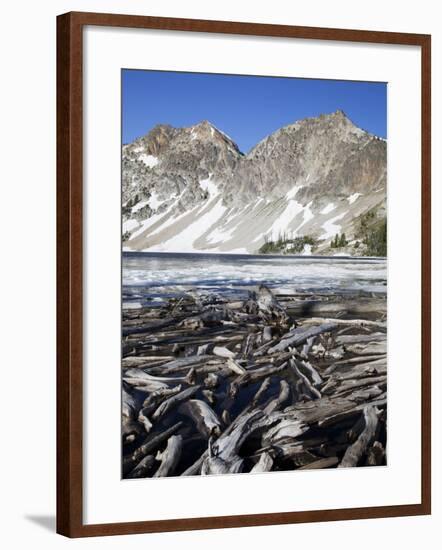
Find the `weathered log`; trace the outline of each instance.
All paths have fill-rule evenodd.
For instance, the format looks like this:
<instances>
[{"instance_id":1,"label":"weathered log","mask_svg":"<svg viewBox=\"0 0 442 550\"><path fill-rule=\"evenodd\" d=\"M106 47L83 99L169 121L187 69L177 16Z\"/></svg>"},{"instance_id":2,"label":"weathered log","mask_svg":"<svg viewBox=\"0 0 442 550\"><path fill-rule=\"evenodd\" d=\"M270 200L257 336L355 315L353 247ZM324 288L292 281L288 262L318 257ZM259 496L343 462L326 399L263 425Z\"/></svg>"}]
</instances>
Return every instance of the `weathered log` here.
<instances>
[{"instance_id":1,"label":"weathered log","mask_svg":"<svg viewBox=\"0 0 442 550\"><path fill-rule=\"evenodd\" d=\"M163 375L170 373L188 372L191 366L198 370L199 365L204 365L208 360L214 358L209 355L195 355L195 356L179 358L164 364L160 367L155 367L149 370L156 373Z\"/></svg>"},{"instance_id":2,"label":"weathered log","mask_svg":"<svg viewBox=\"0 0 442 550\"><path fill-rule=\"evenodd\" d=\"M298 468L299 470L314 469L321 469L330 468L335 466L339 463L339 459L336 457L326 457L328 458L323 458L307 464Z\"/></svg>"},{"instance_id":3,"label":"weathered log","mask_svg":"<svg viewBox=\"0 0 442 550\"><path fill-rule=\"evenodd\" d=\"M153 468L155 461L155 457L152 455L148 455L143 458L127 476L129 478L143 478L147 477Z\"/></svg>"},{"instance_id":4,"label":"weathered log","mask_svg":"<svg viewBox=\"0 0 442 550\"><path fill-rule=\"evenodd\" d=\"M276 398L272 400L265 406L264 411L267 415L279 409L281 405L285 403L289 397L290 393L290 385L284 380L280 380L280 393Z\"/></svg>"},{"instance_id":5,"label":"weathered log","mask_svg":"<svg viewBox=\"0 0 442 550\"><path fill-rule=\"evenodd\" d=\"M217 399L216 395L212 390L208 389L204 389L203 391L202 389L202 393L208 402L213 405L214 404L216 403Z\"/></svg>"},{"instance_id":6,"label":"weathered log","mask_svg":"<svg viewBox=\"0 0 442 550\"><path fill-rule=\"evenodd\" d=\"M332 323L340 326L343 325L348 325L360 327L372 327L377 328L386 329L387 325L385 321L375 321L364 319L349 319L331 318L311 317L313 318L303 319L304 326L306 324L313 324Z\"/></svg>"},{"instance_id":7,"label":"weathered log","mask_svg":"<svg viewBox=\"0 0 442 550\"><path fill-rule=\"evenodd\" d=\"M123 444L129 444L134 442L142 430L141 426L136 421L138 406L136 401L133 396L128 393L123 386L122 393L122 434Z\"/></svg>"},{"instance_id":8,"label":"weathered log","mask_svg":"<svg viewBox=\"0 0 442 550\"><path fill-rule=\"evenodd\" d=\"M202 475L226 473L235 473L243 470L243 459L238 456L238 452L241 446L244 442L258 427L257 421L263 418L264 414L261 410L257 409L241 416L236 419L214 443L210 441L209 451L209 455L203 463L201 471Z\"/></svg>"},{"instance_id":9,"label":"weathered log","mask_svg":"<svg viewBox=\"0 0 442 550\"><path fill-rule=\"evenodd\" d=\"M203 385L207 388L212 388L212 389L217 387L219 383L219 377L214 373L209 373L204 380Z\"/></svg>"},{"instance_id":10,"label":"weathered log","mask_svg":"<svg viewBox=\"0 0 442 550\"><path fill-rule=\"evenodd\" d=\"M156 459L161 460L161 464L155 473L153 477L164 477L173 474L174 471L180 459L182 450L183 443L183 439L181 435L172 435L169 439L166 449L162 453L158 453Z\"/></svg>"},{"instance_id":11,"label":"weathered log","mask_svg":"<svg viewBox=\"0 0 442 550\"><path fill-rule=\"evenodd\" d=\"M307 327L303 326L295 329L286 334L276 345L271 347L267 352L269 354L286 350L290 346L296 346L305 343L310 338L326 332L331 332L337 328L337 324L330 321L314 327Z\"/></svg>"},{"instance_id":12,"label":"weathered log","mask_svg":"<svg viewBox=\"0 0 442 550\"><path fill-rule=\"evenodd\" d=\"M202 386L194 386L186 389L172 396L161 403L160 404L152 415L152 420L155 421L164 416L171 410L176 407L181 403L191 398Z\"/></svg>"},{"instance_id":13,"label":"weathered log","mask_svg":"<svg viewBox=\"0 0 442 550\"><path fill-rule=\"evenodd\" d=\"M312 366L310 362L306 361L302 361L294 358L297 368L306 375L314 386L320 386L323 382L322 378L316 369Z\"/></svg>"},{"instance_id":14,"label":"weathered log","mask_svg":"<svg viewBox=\"0 0 442 550\"><path fill-rule=\"evenodd\" d=\"M208 438L212 435L219 436L221 433L221 423L217 416L208 404L203 401L196 399L190 399L179 406L179 412L188 416L194 421L198 430L204 437Z\"/></svg>"},{"instance_id":15,"label":"weathered log","mask_svg":"<svg viewBox=\"0 0 442 550\"><path fill-rule=\"evenodd\" d=\"M386 333L375 332L377 333L364 334L350 335L338 335L335 340L338 345L347 345L359 343L384 342L386 341Z\"/></svg>"},{"instance_id":16,"label":"weathered log","mask_svg":"<svg viewBox=\"0 0 442 550\"><path fill-rule=\"evenodd\" d=\"M243 375L247 372L238 362L231 358L228 358L226 364L227 367L234 373L239 375Z\"/></svg>"},{"instance_id":17,"label":"weathered log","mask_svg":"<svg viewBox=\"0 0 442 550\"><path fill-rule=\"evenodd\" d=\"M146 416L150 415L157 408L161 401L178 393L181 391L182 387L183 386L179 385L172 388L161 389L154 392L149 395L144 401L142 407L143 415Z\"/></svg>"},{"instance_id":18,"label":"weathered log","mask_svg":"<svg viewBox=\"0 0 442 550\"><path fill-rule=\"evenodd\" d=\"M236 354L230 350L225 347L219 346L215 346L212 351L214 355L225 358L235 358Z\"/></svg>"},{"instance_id":19,"label":"weathered log","mask_svg":"<svg viewBox=\"0 0 442 550\"><path fill-rule=\"evenodd\" d=\"M345 346L346 352L355 354L360 355L377 355L375 354L384 355L387 353L387 345L386 341L382 342L371 342L367 344L355 343L357 344L347 345Z\"/></svg>"},{"instance_id":20,"label":"weathered log","mask_svg":"<svg viewBox=\"0 0 442 550\"><path fill-rule=\"evenodd\" d=\"M363 455L367 448L375 438L379 420L379 410L374 406L366 406L363 412L365 423L365 427L355 442L348 447L338 467L339 468L356 466Z\"/></svg>"},{"instance_id":21,"label":"weathered log","mask_svg":"<svg viewBox=\"0 0 442 550\"><path fill-rule=\"evenodd\" d=\"M260 399L266 392L270 386L271 382L271 378L270 377L266 377L261 384L259 388L253 398L251 403L252 407L256 407L256 406Z\"/></svg>"},{"instance_id":22,"label":"weathered log","mask_svg":"<svg viewBox=\"0 0 442 550\"><path fill-rule=\"evenodd\" d=\"M253 332L247 335L247 336L243 341L241 345L240 353L243 358L247 358L252 353L254 345L256 340L256 336Z\"/></svg>"},{"instance_id":23,"label":"weathered log","mask_svg":"<svg viewBox=\"0 0 442 550\"><path fill-rule=\"evenodd\" d=\"M301 421L294 420L293 418L288 419L283 417L265 431L262 437L262 446L277 445L286 440L293 440L300 436L308 430L308 426Z\"/></svg>"},{"instance_id":24,"label":"weathered log","mask_svg":"<svg viewBox=\"0 0 442 550\"><path fill-rule=\"evenodd\" d=\"M200 475L201 471L202 465L208 456L208 450L207 450L203 452L203 453L197 460L197 461L185 470L181 475L182 476Z\"/></svg>"},{"instance_id":25,"label":"weathered log","mask_svg":"<svg viewBox=\"0 0 442 550\"><path fill-rule=\"evenodd\" d=\"M261 454L259 459L257 463L255 464L251 470L251 473L259 473L271 471L273 464L273 459L269 453L265 452Z\"/></svg>"},{"instance_id":26,"label":"weathered log","mask_svg":"<svg viewBox=\"0 0 442 550\"><path fill-rule=\"evenodd\" d=\"M293 357L288 361L291 367L295 374L302 382L304 393L310 397L316 399L321 399L321 392L317 388L313 386L309 379L298 367L298 362Z\"/></svg>"},{"instance_id":27,"label":"weathered log","mask_svg":"<svg viewBox=\"0 0 442 550\"><path fill-rule=\"evenodd\" d=\"M270 364L257 369L253 369L247 370L245 374L237 378L235 385L240 386L246 384L254 383L263 378L271 376L275 374L280 373L286 369L289 363L285 362L282 365L274 366Z\"/></svg>"},{"instance_id":28,"label":"weathered log","mask_svg":"<svg viewBox=\"0 0 442 550\"><path fill-rule=\"evenodd\" d=\"M123 474L126 475L147 455L157 450L160 445L172 435L178 431L184 424L180 421L169 428L158 434L150 434L142 444L130 455L123 458Z\"/></svg>"},{"instance_id":29,"label":"weathered log","mask_svg":"<svg viewBox=\"0 0 442 550\"><path fill-rule=\"evenodd\" d=\"M266 326L263 328L262 335L262 339L263 343L266 343L271 341L272 339L272 327L270 326Z\"/></svg>"},{"instance_id":30,"label":"weathered log","mask_svg":"<svg viewBox=\"0 0 442 550\"><path fill-rule=\"evenodd\" d=\"M379 441L375 441L372 446L368 449L367 454L366 465L371 466L378 466L383 464L385 456L385 450L383 446Z\"/></svg>"}]
</instances>

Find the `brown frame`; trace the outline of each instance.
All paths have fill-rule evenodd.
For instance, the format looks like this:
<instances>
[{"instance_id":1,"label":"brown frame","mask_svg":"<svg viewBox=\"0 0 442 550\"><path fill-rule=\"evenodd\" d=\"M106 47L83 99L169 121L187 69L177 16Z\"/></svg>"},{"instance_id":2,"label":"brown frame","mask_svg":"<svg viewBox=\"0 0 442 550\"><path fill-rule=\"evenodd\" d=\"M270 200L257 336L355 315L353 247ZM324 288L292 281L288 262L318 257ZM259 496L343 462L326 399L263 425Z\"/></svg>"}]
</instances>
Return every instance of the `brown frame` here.
<instances>
[{"instance_id":1,"label":"brown frame","mask_svg":"<svg viewBox=\"0 0 442 550\"><path fill-rule=\"evenodd\" d=\"M430 189L431 167L431 118L430 113L431 35L400 33L231 22L181 19L94 13L71 12L57 17L57 532L70 537L76 537L235 527L402 516L431 514L431 418L430 343L431 323L430 302L431 292ZM83 103L82 94L82 30L85 25L169 30L372 43L421 46L422 138L421 146L422 160L421 184L422 194L422 399L422 442L421 500L419 504L244 515L85 525L82 520L83 504L82 441L83 420L82 351L82 281L83 259L82 236L82 171L83 167L82 116Z\"/></svg>"}]
</instances>

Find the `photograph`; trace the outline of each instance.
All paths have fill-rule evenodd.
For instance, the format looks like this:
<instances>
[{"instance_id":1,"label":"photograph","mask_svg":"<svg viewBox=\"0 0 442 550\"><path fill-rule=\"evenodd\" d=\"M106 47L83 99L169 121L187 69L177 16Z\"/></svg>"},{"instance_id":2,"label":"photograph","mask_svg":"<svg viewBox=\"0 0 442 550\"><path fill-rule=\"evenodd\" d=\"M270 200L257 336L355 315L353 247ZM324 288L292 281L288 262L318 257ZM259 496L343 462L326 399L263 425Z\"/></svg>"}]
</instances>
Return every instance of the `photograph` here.
<instances>
[{"instance_id":1,"label":"photograph","mask_svg":"<svg viewBox=\"0 0 442 550\"><path fill-rule=\"evenodd\" d=\"M360 467L387 466L387 82L378 82L126 69L121 69L121 478L126 479L269 472Z\"/></svg>"}]
</instances>

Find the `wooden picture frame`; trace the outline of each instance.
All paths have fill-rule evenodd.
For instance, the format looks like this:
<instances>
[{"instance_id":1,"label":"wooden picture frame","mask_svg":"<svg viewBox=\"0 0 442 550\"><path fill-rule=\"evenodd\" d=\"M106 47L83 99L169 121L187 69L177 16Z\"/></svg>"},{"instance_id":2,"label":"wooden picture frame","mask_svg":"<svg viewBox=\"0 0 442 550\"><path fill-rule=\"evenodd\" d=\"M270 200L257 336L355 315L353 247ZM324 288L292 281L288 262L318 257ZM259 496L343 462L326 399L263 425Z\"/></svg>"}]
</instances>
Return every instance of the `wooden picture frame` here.
<instances>
[{"instance_id":1,"label":"wooden picture frame","mask_svg":"<svg viewBox=\"0 0 442 550\"><path fill-rule=\"evenodd\" d=\"M266 525L419 515L430 514L431 506L431 445L430 318L431 283L430 278L431 245L430 232L430 195L431 159L430 114L431 36L417 34L276 25L105 14L72 12L59 16L57 22L57 336L57 532L70 537L77 537ZM409 45L421 47L421 118L422 266L422 327L421 450L422 456L421 479L421 500L419 504L289 512L100 524L83 524L83 377L82 366L83 344L83 180L83 28L90 25L94 26L213 33L381 44Z\"/></svg>"}]
</instances>

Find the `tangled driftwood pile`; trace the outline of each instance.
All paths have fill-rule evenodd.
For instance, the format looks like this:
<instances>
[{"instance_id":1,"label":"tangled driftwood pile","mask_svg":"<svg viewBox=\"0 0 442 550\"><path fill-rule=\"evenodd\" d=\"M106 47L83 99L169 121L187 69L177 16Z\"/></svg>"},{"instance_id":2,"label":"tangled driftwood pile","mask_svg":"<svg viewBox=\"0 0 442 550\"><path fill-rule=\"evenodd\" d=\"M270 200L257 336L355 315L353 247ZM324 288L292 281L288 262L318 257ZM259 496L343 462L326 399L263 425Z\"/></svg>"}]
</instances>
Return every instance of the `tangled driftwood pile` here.
<instances>
[{"instance_id":1,"label":"tangled driftwood pile","mask_svg":"<svg viewBox=\"0 0 442 550\"><path fill-rule=\"evenodd\" d=\"M276 297L267 287L262 286L245 300L231 300L215 295L190 292L178 299L170 299L163 307L126 310L123 316L123 405L122 409L123 477L127 478L229 473L378 465L386 464L386 342L385 299L367 296L289 295Z\"/></svg>"}]
</instances>

